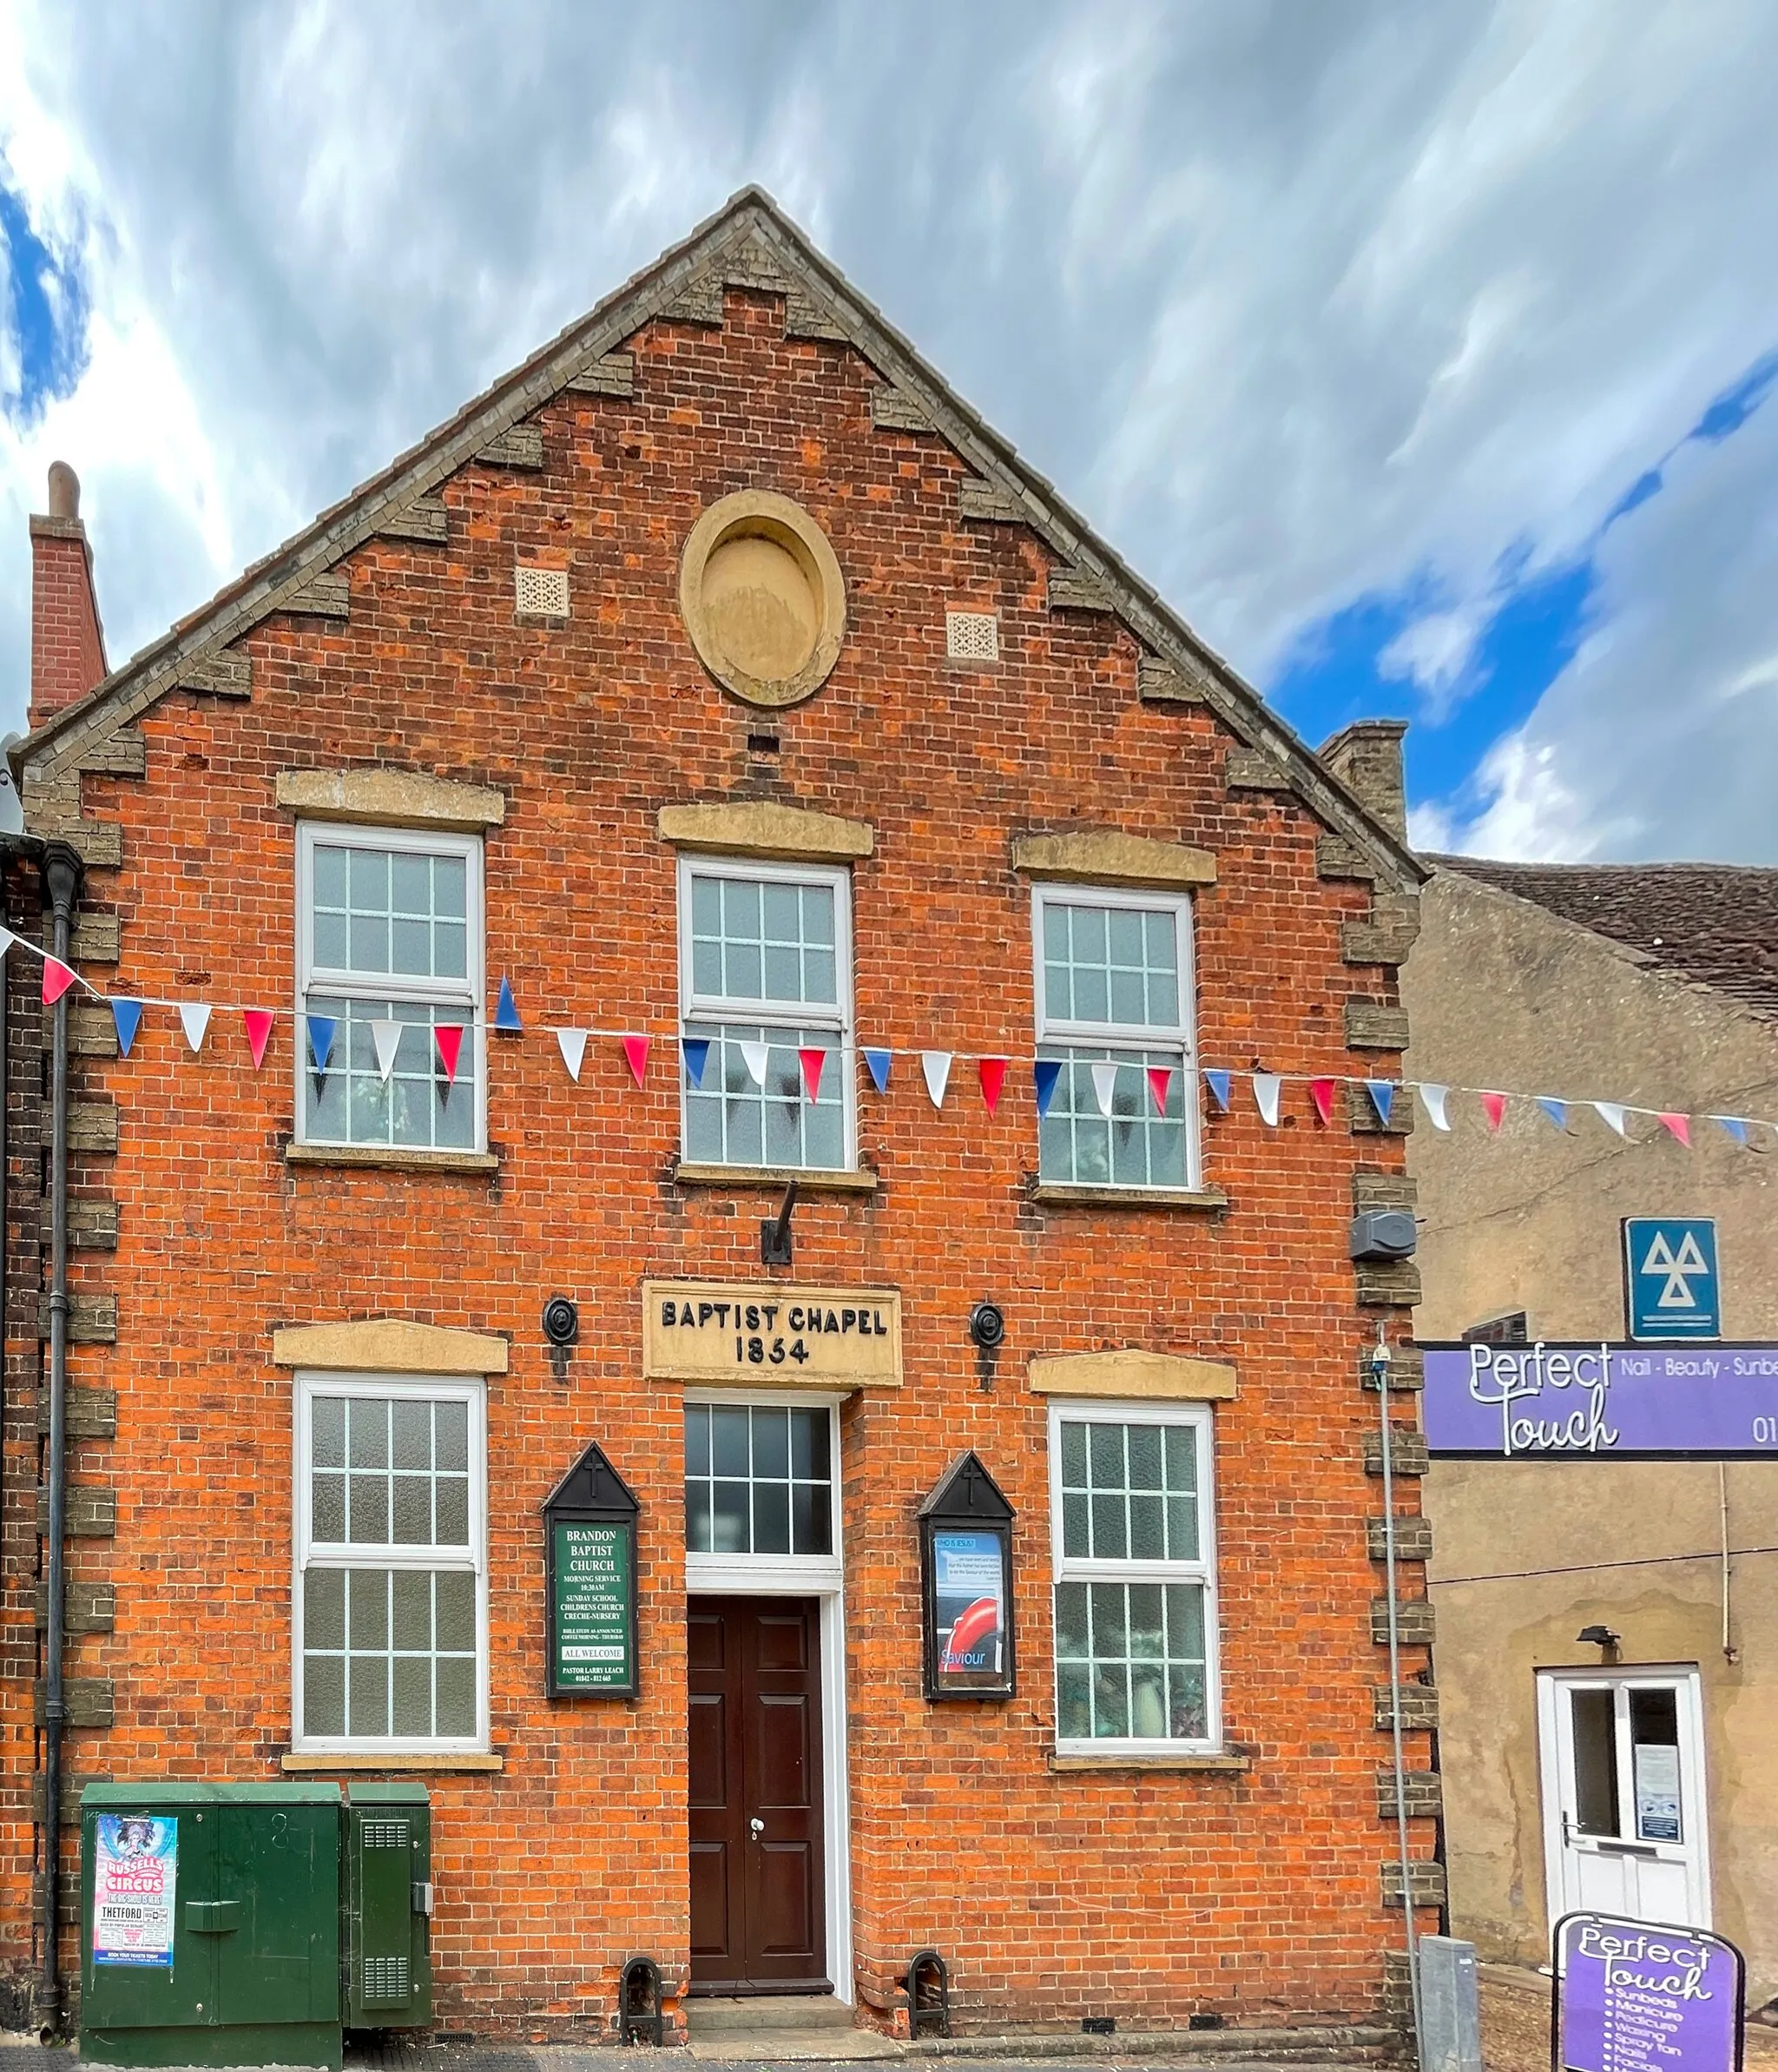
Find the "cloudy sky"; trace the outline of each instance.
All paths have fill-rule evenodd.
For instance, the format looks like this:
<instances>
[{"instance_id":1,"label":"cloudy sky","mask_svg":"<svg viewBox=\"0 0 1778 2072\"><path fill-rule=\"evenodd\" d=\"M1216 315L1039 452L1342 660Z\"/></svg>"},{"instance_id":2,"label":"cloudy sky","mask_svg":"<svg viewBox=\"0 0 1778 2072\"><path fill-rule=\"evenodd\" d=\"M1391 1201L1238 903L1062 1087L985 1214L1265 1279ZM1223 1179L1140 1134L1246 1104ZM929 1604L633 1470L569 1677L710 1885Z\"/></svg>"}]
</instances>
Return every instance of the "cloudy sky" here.
<instances>
[{"instance_id":1,"label":"cloudy sky","mask_svg":"<svg viewBox=\"0 0 1778 2072\"><path fill-rule=\"evenodd\" d=\"M1778 11L1765 0L1103 0L881 5L853 0L375 5L84 0L81 7L0 5L0 728L22 723L29 643L28 514L56 456L81 472L112 661L120 661L753 180L762 183L936 363L1313 742L1359 714L1404 715L1419 839L1503 856L1778 858Z\"/></svg>"}]
</instances>

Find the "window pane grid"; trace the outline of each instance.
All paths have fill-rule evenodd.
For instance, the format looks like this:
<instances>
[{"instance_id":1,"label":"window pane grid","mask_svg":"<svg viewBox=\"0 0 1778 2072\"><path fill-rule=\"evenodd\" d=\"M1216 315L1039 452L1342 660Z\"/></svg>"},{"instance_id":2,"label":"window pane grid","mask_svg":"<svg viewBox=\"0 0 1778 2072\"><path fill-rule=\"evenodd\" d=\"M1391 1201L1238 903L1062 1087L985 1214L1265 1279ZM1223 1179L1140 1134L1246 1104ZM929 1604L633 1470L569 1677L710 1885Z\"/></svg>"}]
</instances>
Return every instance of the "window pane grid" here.
<instances>
[{"instance_id":1,"label":"window pane grid","mask_svg":"<svg viewBox=\"0 0 1778 2072\"><path fill-rule=\"evenodd\" d=\"M304 1048L304 1137L307 1141L442 1149L474 1148L477 1102L477 1051L471 1005L351 998L311 993L305 1002L305 1013L337 1022L325 1074L315 1072L306 1025L298 1033ZM372 1024L379 1019L403 1025L393 1066L386 1082L380 1074ZM464 1027L455 1079L447 1078L432 1032L445 1025Z\"/></svg>"},{"instance_id":2,"label":"window pane grid","mask_svg":"<svg viewBox=\"0 0 1778 2072\"><path fill-rule=\"evenodd\" d=\"M1114 1028L1129 1031L1182 1031L1176 912L1170 910L1126 907L1046 899L1042 905L1045 1023Z\"/></svg>"},{"instance_id":3,"label":"window pane grid","mask_svg":"<svg viewBox=\"0 0 1778 2072\"><path fill-rule=\"evenodd\" d=\"M467 981L467 864L463 855L355 847L318 841L313 848L313 962L316 968L359 975L418 977Z\"/></svg>"},{"instance_id":4,"label":"window pane grid","mask_svg":"<svg viewBox=\"0 0 1778 2072\"><path fill-rule=\"evenodd\" d=\"M1061 1742L1208 1740L1211 1733L1210 1582L1205 1560L1201 1426L1182 1421L1060 1418L1056 1421L1057 1575L1055 1595L1057 1739Z\"/></svg>"},{"instance_id":5,"label":"window pane grid","mask_svg":"<svg viewBox=\"0 0 1778 2072\"><path fill-rule=\"evenodd\" d=\"M829 1415L826 1409L758 1405L688 1405L686 1411L686 1546L691 1554L830 1555L833 1550L833 1486Z\"/></svg>"},{"instance_id":6,"label":"window pane grid","mask_svg":"<svg viewBox=\"0 0 1778 2072\"><path fill-rule=\"evenodd\" d=\"M833 1028L773 1026L762 1024L688 1024L686 1035L711 1043L700 1086L685 1088L685 1158L692 1162L839 1171L846 1165L845 1118L850 1064ZM798 1054L805 1047L826 1052L816 1099L809 1100ZM764 1085L754 1083L741 1046L747 1041L768 1045Z\"/></svg>"},{"instance_id":7,"label":"window pane grid","mask_svg":"<svg viewBox=\"0 0 1778 2072\"><path fill-rule=\"evenodd\" d=\"M696 1000L838 1009L840 1002L834 888L832 885L694 874L691 906L691 997Z\"/></svg>"},{"instance_id":8,"label":"window pane grid","mask_svg":"<svg viewBox=\"0 0 1778 2072\"><path fill-rule=\"evenodd\" d=\"M382 843L365 835L352 839L306 830L301 854L304 875L301 1013L337 1023L325 1071L316 1072L305 1020L298 1025L300 1132L306 1142L471 1151L479 1145L481 1099L476 1025L481 954L478 852L469 844L440 840L437 848ZM464 1028L456 1080L447 1079L432 1040L432 1029L447 1024ZM386 1080L379 1068L371 1025L380 1019L403 1026L392 1070Z\"/></svg>"},{"instance_id":9,"label":"window pane grid","mask_svg":"<svg viewBox=\"0 0 1778 2072\"><path fill-rule=\"evenodd\" d=\"M304 1577L304 1734L310 1738L469 1739L476 1733L477 1640L476 1577L472 1569L388 1569L310 1566Z\"/></svg>"},{"instance_id":10,"label":"window pane grid","mask_svg":"<svg viewBox=\"0 0 1778 2072\"><path fill-rule=\"evenodd\" d=\"M1208 1732L1202 1584L1074 1581L1057 1586L1058 1734L1062 1739L1203 1739Z\"/></svg>"},{"instance_id":11,"label":"window pane grid","mask_svg":"<svg viewBox=\"0 0 1778 2072\"><path fill-rule=\"evenodd\" d=\"M312 1399L311 1539L317 1545L445 1547L468 1548L470 1540L467 1407L462 1401L318 1396Z\"/></svg>"},{"instance_id":12,"label":"window pane grid","mask_svg":"<svg viewBox=\"0 0 1778 2072\"><path fill-rule=\"evenodd\" d=\"M1045 1043L1039 1046L1038 1057L1061 1063L1051 1103L1039 1126L1039 1177L1073 1184L1182 1189L1189 1184L1185 1103L1189 1084L1183 1051ZM1116 1066L1109 1117L1101 1112L1093 1066L1105 1063ZM1149 1072L1158 1068L1169 1072L1165 1111L1156 1110Z\"/></svg>"},{"instance_id":13,"label":"window pane grid","mask_svg":"<svg viewBox=\"0 0 1778 2072\"><path fill-rule=\"evenodd\" d=\"M478 1495L470 1487L478 1470L479 1429L466 1393L431 1396L401 1389L334 1391L306 1388L301 1393L306 1495L298 1609L300 1686L300 1732L306 1740L375 1744L474 1743L480 1729L482 1644Z\"/></svg>"}]
</instances>

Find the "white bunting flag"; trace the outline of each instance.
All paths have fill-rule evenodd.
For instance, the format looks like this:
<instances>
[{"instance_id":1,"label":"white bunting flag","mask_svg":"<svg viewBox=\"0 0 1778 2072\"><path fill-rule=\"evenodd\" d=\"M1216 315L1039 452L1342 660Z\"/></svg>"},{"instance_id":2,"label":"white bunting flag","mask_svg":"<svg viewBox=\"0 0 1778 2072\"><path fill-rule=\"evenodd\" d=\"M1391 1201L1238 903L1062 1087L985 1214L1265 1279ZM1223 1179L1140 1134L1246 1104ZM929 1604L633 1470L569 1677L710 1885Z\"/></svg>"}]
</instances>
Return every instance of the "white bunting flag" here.
<instances>
[{"instance_id":1,"label":"white bunting flag","mask_svg":"<svg viewBox=\"0 0 1778 2072\"><path fill-rule=\"evenodd\" d=\"M1252 1076L1255 1100L1262 1118L1268 1126L1277 1126L1282 1080L1280 1074L1256 1073Z\"/></svg>"},{"instance_id":2,"label":"white bunting flag","mask_svg":"<svg viewBox=\"0 0 1778 2072\"><path fill-rule=\"evenodd\" d=\"M209 1006L181 1005L179 1011L185 1035L190 1049L194 1052L201 1050L212 1011Z\"/></svg>"},{"instance_id":3,"label":"white bunting flag","mask_svg":"<svg viewBox=\"0 0 1778 2072\"><path fill-rule=\"evenodd\" d=\"M1623 1104L1595 1100L1591 1105L1603 1121L1619 1137L1627 1138L1627 1106Z\"/></svg>"},{"instance_id":4,"label":"white bunting flag","mask_svg":"<svg viewBox=\"0 0 1778 2072\"><path fill-rule=\"evenodd\" d=\"M954 1055L946 1052L922 1052L922 1067L931 1100L935 1108L942 1108Z\"/></svg>"},{"instance_id":5,"label":"white bunting flag","mask_svg":"<svg viewBox=\"0 0 1778 2072\"><path fill-rule=\"evenodd\" d=\"M374 1018L370 1024L379 1075L385 1084L392 1075L401 1039L403 1024L392 1020Z\"/></svg>"},{"instance_id":6,"label":"white bunting flag","mask_svg":"<svg viewBox=\"0 0 1778 2072\"><path fill-rule=\"evenodd\" d=\"M579 1083L589 1034L589 1031L559 1027L556 1032L563 1059L574 1082Z\"/></svg>"},{"instance_id":7,"label":"white bunting flag","mask_svg":"<svg viewBox=\"0 0 1778 2072\"><path fill-rule=\"evenodd\" d=\"M0 960L3 960L5 955L17 938L11 931L0 927Z\"/></svg>"},{"instance_id":8,"label":"white bunting flag","mask_svg":"<svg viewBox=\"0 0 1778 2072\"><path fill-rule=\"evenodd\" d=\"M1111 1116L1118 1066L1115 1062L1095 1062L1091 1068L1096 1101L1101 1115L1108 1118Z\"/></svg>"},{"instance_id":9,"label":"white bunting flag","mask_svg":"<svg viewBox=\"0 0 1778 2072\"><path fill-rule=\"evenodd\" d=\"M769 1062L770 1046L763 1041L742 1040L740 1046L747 1072L755 1085L764 1088Z\"/></svg>"},{"instance_id":10,"label":"white bunting flag","mask_svg":"<svg viewBox=\"0 0 1778 2072\"><path fill-rule=\"evenodd\" d=\"M1419 1083L1417 1089L1419 1099L1433 1127L1441 1132L1449 1132L1452 1126L1446 1111L1446 1104L1450 1090L1449 1085L1435 1083Z\"/></svg>"}]
</instances>

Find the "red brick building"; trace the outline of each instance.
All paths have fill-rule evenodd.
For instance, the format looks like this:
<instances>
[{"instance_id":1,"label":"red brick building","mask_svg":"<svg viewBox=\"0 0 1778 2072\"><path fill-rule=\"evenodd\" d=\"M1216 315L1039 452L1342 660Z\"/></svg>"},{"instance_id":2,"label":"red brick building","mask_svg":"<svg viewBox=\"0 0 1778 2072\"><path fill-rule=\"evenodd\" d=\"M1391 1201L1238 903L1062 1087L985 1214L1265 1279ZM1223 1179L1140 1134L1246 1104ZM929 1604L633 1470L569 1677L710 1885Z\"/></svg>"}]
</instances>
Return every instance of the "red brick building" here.
<instances>
[{"instance_id":1,"label":"red brick building","mask_svg":"<svg viewBox=\"0 0 1778 2072\"><path fill-rule=\"evenodd\" d=\"M889 2018L912 1952L942 1952L963 2023L1375 2019L1401 1930L1371 1346L1406 1332L1413 1268L1351 1263L1353 1208L1405 1201L1401 1140L1357 1080L1391 1078L1406 1032L1394 993L1420 877L1358 728L1313 756L770 206L750 191L376 478L109 676L73 486L35 529L33 730L14 757L29 828L9 867L14 927L36 935L44 842L83 858L69 959L97 995L147 1002L135 1032L84 987L45 1013L36 956L9 956L3 1935L20 1999L43 1970L49 1396L66 1380L63 1922L78 1787L93 1778L421 1775L432 1792L439 2019L542 2036L609 2031L622 1963L650 1954L674 1990L828 1992ZM544 1501L594 1443L637 1500L635 1629L579 1646L547 1620ZM1401 1657L1416 1897L1439 1898L1426 1653ZM54 1342L53 1033L68 1039L67 1351ZM1225 1067L1347 1079L1326 1124L1294 1082L1272 1128L1238 1077L1224 1112L1203 1073ZM791 1264L762 1256L789 1178ZM545 1334L552 1297L577 1308L571 1343ZM257 1066L245 1009L273 1013Z\"/></svg>"}]
</instances>

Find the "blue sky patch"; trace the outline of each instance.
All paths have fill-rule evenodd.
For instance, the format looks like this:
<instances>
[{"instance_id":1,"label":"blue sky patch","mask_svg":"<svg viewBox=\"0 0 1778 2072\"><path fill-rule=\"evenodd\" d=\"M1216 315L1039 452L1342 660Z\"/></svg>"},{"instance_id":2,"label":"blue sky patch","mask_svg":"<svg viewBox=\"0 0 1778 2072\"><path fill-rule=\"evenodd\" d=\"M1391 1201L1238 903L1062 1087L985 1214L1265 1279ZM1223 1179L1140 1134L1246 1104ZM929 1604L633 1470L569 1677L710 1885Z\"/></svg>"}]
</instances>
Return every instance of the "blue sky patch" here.
<instances>
[{"instance_id":1,"label":"blue sky patch","mask_svg":"<svg viewBox=\"0 0 1778 2072\"><path fill-rule=\"evenodd\" d=\"M0 313L12 339L19 372L16 392L0 391L0 406L16 425L34 423L49 401L69 395L84 371L88 355L88 296L77 264L63 264L35 233L19 195L0 177L0 256L4 264Z\"/></svg>"},{"instance_id":2,"label":"blue sky patch","mask_svg":"<svg viewBox=\"0 0 1778 2072\"><path fill-rule=\"evenodd\" d=\"M1447 602L1432 570L1421 570L1394 592L1368 592L1305 630L1267 689L1268 697L1313 746L1359 717L1401 717L1413 722L1405 746L1409 803L1480 804L1473 796L1474 774L1492 744L1523 724L1573 656L1586 630L1599 543L1612 525L1662 491L1668 464L1687 443L1719 444L1737 431L1778 386L1778 349L1763 356L1708 405L1689 432L1633 480L1578 556L1559 566L1531 571L1529 543L1511 550L1495 568L1498 599L1455 684L1432 691L1383 661L1402 632Z\"/></svg>"}]
</instances>

